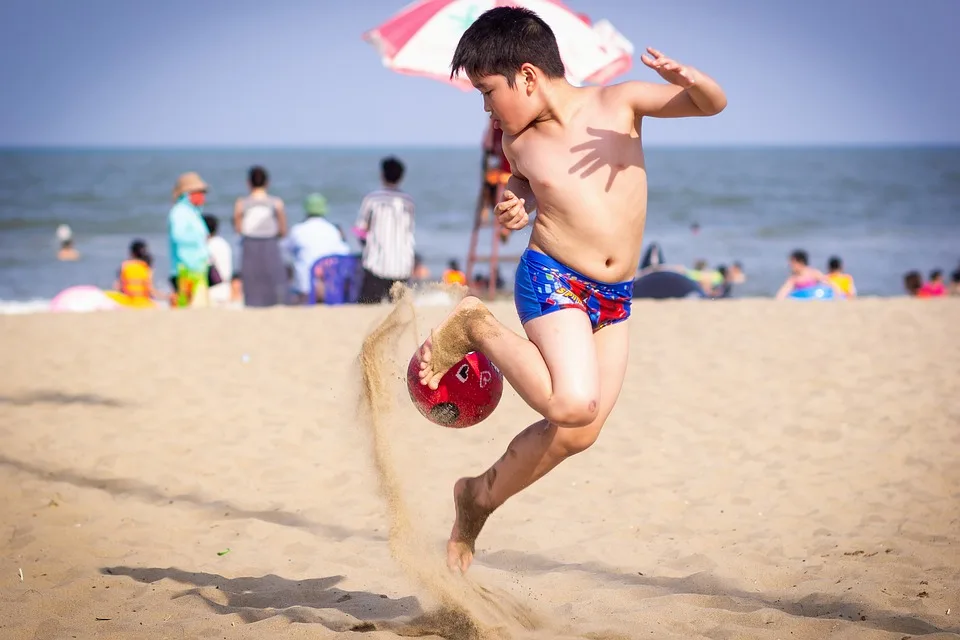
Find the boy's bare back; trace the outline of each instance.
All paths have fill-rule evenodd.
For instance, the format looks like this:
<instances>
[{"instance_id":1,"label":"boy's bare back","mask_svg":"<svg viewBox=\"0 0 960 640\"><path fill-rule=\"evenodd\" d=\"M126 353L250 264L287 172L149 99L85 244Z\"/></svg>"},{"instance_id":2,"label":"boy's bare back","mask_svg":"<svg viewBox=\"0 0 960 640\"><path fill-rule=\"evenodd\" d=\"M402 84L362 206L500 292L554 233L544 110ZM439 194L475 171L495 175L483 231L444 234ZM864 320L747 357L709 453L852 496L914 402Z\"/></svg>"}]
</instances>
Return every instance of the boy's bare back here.
<instances>
[{"instance_id":1,"label":"boy's bare back","mask_svg":"<svg viewBox=\"0 0 960 640\"><path fill-rule=\"evenodd\" d=\"M622 96L621 85L573 89L565 106L570 115L564 125L552 120L535 124L515 136L503 135L504 150L517 176L527 180L538 203L530 246L599 281L616 282L631 279L639 263L647 203L647 181L639 127L640 119Z\"/></svg>"}]
</instances>

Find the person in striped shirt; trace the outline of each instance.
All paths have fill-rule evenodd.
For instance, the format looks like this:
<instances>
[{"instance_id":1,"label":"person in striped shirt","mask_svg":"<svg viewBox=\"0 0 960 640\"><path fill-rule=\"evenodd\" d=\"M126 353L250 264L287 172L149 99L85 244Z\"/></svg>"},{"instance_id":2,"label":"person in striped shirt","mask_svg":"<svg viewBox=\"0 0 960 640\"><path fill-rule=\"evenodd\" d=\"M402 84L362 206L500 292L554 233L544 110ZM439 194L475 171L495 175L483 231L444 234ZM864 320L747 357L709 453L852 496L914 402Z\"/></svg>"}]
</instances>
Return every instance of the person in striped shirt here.
<instances>
[{"instance_id":1,"label":"person in striped shirt","mask_svg":"<svg viewBox=\"0 0 960 640\"><path fill-rule=\"evenodd\" d=\"M376 304L388 298L391 287L397 282L408 283L412 275L414 264L415 241L414 234L414 206L412 198L399 187L406 169L401 161L393 157L386 157L381 162L382 188L369 193L362 201L358 218L353 230L363 247L362 262L364 277L359 298L359 303Z\"/></svg>"}]
</instances>

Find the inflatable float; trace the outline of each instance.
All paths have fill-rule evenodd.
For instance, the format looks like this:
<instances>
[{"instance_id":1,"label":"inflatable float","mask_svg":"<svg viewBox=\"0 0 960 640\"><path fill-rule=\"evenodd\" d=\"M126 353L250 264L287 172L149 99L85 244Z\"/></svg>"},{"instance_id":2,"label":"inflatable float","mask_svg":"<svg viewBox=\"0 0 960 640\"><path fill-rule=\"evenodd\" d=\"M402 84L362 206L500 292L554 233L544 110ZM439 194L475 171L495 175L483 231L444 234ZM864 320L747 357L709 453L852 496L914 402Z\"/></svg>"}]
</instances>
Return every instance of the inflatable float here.
<instances>
[{"instance_id":1,"label":"inflatable float","mask_svg":"<svg viewBox=\"0 0 960 640\"><path fill-rule=\"evenodd\" d=\"M807 300L830 300L841 299L844 297L836 293L832 287L822 284L795 289L788 295L788 299Z\"/></svg>"},{"instance_id":2,"label":"inflatable float","mask_svg":"<svg viewBox=\"0 0 960 640\"><path fill-rule=\"evenodd\" d=\"M107 295L104 291L95 286L81 285L68 288L60 292L50 301L50 312L87 312L113 310L121 308L120 304Z\"/></svg>"},{"instance_id":3,"label":"inflatable float","mask_svg":"<svg viewBox=\"0 0 960 640\"><path fill-rule=\"evenodd\" d=\"M151 298L136 297L132 297L121 292L110 290L112 291L105 291L104 294L119 305L128 308L149 309L156 308L156 304Z\"/></svg>"}]
</instances>

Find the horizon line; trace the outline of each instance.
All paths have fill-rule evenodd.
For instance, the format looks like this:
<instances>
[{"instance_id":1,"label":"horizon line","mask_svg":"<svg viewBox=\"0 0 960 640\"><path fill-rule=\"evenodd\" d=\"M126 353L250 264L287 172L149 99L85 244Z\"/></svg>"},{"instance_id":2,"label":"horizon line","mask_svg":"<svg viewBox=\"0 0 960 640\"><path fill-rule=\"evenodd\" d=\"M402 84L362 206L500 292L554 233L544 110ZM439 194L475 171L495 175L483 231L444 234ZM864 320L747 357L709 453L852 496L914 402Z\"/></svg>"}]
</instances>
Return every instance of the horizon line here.
<instances>
[{"instance_id":1,"label":"horizon line","mask_svg":"<svg viewBox=\"0 0 960 640\"><path fill-rule=\"evenodd\" d=\"M397 144L310 144L306 145L284 144L203 144L171 145L129 144L14 144L10 145L0 144L0 152L59 151L81 152L88 151L159 151L166 152L189 151L224 151L228 152L249 151L368 151L407 150L411 151L452 150L477 150L480 144L437 144L401 143ZM655 143L644 145L644 149L682 150L687 149L910 149L960 149L960 141L939 142L925 141L906 141L886 142L868 141L846 142L813 142L758 142L746 143L718 142L696 143Z\"/></svg>"}]
</instances>

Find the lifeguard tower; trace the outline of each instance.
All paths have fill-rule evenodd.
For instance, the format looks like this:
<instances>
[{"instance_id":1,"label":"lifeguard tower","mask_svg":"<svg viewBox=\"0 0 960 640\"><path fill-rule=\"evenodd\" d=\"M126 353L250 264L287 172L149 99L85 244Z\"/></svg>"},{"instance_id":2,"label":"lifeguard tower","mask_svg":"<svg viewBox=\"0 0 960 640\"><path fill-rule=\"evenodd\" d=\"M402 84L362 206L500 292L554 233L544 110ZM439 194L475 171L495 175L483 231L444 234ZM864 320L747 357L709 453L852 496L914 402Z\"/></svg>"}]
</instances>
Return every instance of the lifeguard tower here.
<instances>
[{"instance_id":1,"label":"lifeguard tower","mask_svg":"<svg viewBox=\"0 0 960 640\"><path fill-rule=\"evenodd\" d=\"M511 231L501 226L494 214L494 207L500 201L512 171L502 149L502 131L491 126L487 130L484 137L479 193L476 204L465 272L466 282L475 295L492 299L496 295L499 273L498 268L501 262L512 263L519 260L519 255L501 255L501 247L508 242ZM486 287L478 287L474 269L478 263L488 263L489 281ZM482 229L490 229L490 254L477 254Z\"/></svg>"}]
</instances>

